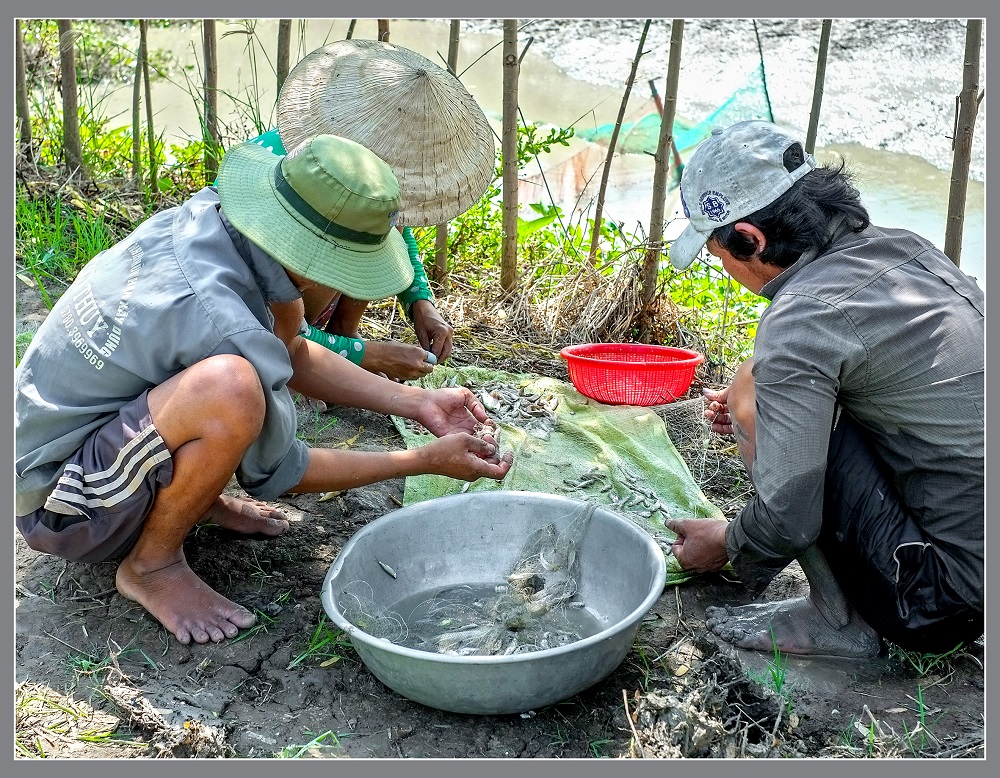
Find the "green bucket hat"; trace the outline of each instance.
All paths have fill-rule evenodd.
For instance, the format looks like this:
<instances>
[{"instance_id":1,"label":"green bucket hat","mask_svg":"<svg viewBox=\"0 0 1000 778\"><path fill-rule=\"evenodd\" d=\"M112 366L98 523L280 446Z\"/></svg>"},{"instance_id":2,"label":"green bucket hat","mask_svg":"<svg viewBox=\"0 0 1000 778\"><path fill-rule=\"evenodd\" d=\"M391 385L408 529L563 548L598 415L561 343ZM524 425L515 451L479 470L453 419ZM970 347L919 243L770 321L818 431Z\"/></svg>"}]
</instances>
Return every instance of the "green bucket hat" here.
<instances>
[{"instance_id":1,"label":"green bucket hat","mask_svg":"<svg viewBox=\"0 0 1000 778\"><path fill-rule=\"evenodd\" d=\"M251 141L231 148L222 159L217 182L222 210L236 229L290 271L359 300L380 300L396 295L411 285L414 275L405 242L394 224L400 207L400 187L390 167L371 151L348 139L332 135L319 135L306 139L277 161L273 153Z\"/></svg>"}]
</instances>

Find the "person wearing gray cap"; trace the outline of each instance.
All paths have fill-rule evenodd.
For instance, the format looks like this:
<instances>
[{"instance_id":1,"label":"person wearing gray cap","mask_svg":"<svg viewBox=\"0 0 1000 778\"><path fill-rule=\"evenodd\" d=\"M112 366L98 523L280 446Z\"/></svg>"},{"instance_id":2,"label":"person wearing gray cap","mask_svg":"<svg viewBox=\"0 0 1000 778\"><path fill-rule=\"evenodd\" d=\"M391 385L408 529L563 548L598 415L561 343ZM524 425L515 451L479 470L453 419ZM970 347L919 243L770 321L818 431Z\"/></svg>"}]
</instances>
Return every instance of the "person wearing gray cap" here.
<instances>
[{"instance_id":1,"label":"person wearing gray cap","mask_svg":"<svg viewBox=\"0 0 1000 778\"><path fill-rule=\"evenodd\" d=\"M140 604L183 644L221 641L256 623L255 614L209 587L187 564L182 545L193 526L208 521L239 534L277 536L290 526L282 512L262 502L288 494L340 490L415 474L438 474L469 481L506 476L513 456L499 451L482 404L467 388L422 389L381 378L305 338L303 291L334 288L363 301L394 295L413 283L413 269L395 222L401 191L392 169L372 152L349 139L323 134L308 138L280 157L250 142L226 151L216 187L205 187L182 204L149 217L119 243L93 258L52 308L17 367L15 405L15 523L30 548L82 563L117 561L116 584L119 594ZM325 402L417 420L437 437L420 448L396 451L354 451L310 447L296 436L297 414L291 391ZM252 500L223 494L233 475Z\"/></svg>"},{"instance_id":2,"label":"person wearing gray cap","mask_svg":"<svg viewBox=\"0 0 1000 778\"><path fill-rule=\"evenodd\" d=\"M689 224L669 248L672 264L686 269L706 247L738 283L771 301L758 323L753 358L739 367L729 388L706 392L706 416L715 432L733 434L754 486L754 496L733 520L679 519L666 523L678 536L672 550L683 568L698 572L717 571L729 563L753 596L795 559L808 580L809 594L796 599L708 608L706 624L721 639L744 649L862 658L879 655L888 641L908 650L940 653L980 637L984 623L984 292L928 241L909 231L874 226L843 164L819 166L798 138L771 122L747 121L716 131L698 147L685 168L679 189Z\"/></svg>"}]
</instances>

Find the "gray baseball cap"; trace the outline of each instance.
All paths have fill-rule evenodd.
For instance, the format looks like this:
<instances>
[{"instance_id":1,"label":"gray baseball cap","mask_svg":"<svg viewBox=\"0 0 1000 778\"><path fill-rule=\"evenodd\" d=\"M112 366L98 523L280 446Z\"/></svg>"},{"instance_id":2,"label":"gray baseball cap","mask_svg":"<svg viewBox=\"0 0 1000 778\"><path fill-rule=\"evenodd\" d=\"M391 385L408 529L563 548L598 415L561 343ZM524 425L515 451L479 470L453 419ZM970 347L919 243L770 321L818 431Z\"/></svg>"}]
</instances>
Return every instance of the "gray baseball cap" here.
<instances>
[{"instance_id":1,"label":"gray baseball cap","mask_svg":"<svg viewBox=\"0 0 1000 778\"><path fill-rule=\"evenodd\" d=\"M714 129L709 137L700 144L685 167L680 186L681 203L689 224L669 246L670 262L680 270L690 266L716 228L739 221L772 203L817 164L812 154L806 154L804 163L789 173L783 163L784 152L795 143L803 145L801 140L771 122L759 120L737 122L725 129Z\"/></svg>"}]
</instances>

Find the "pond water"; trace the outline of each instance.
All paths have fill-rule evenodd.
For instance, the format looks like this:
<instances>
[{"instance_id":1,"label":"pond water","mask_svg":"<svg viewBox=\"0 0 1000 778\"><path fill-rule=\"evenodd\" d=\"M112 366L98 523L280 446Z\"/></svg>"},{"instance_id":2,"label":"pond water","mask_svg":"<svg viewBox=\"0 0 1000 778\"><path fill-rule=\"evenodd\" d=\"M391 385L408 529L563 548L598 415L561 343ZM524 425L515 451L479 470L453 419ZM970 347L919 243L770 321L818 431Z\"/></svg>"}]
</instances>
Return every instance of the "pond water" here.
<instances>
[{"instance_id":1,"label":"pond water","mask_svg":"<svg viewBox=\"0 0 1000 778\"><path fill-rule=\"evenodd\" d=\"M908 87L912 95L887 82L885 98L901 114L883 120L899 143L880 138L877 149L856 143L834 143L816 148L821 161L839 153L847 159L875 224L910 229L943 247L949 184L948 154L935 130L935 164L919 156L894 150L911 148L906 132L926 132L927 117L913 118L910 100L922 97L920 104L954 102L955 81L938 78ZM525 120L561 126L594 127L616 120L624 83L596 83L594 59L614 53L616 69L633 56L636 36L630 29L617 33L612 20L602 29L601 45L583 37L568 55L554 57L552 46L530 45L522 61L518 100ZM230 144L254 129L246 105L260 106L261 120L272 126L275 96L273 62L277 25L274 19L251 21L253 34L247 34L247 23L219 20L220 114ZM180 75L154 80L152 99L158 131L170 142L199 135L197 91L200 79L201 42L198 26L150 29L150 48L168 51L185 66ZM553 201L576 219L591 213L605 148L576 139L541 161L542 171L526 169L521 189L521 201ZM465 22L457 72L499 131L502 77L500 37L485 24ZM604 209L605 216L631 229L650 221L652 157L628 154L614 157ZM811 31L774 38L769 47L792 46L803 61L813 58L810 67L791 81L788 71L767 60L771 100L799 122L802 107L784 95L792 91L811 93L815 66ZM984 181L970 180L960 266L985 288ZM448 19L392 20L390 40L443 64L448 48ZM345 37L350 19L314 19L293 24L293 63L315 48ZM858 88L856 104L844 104L844 99L825 100L823 118L829 124L857 122L859 112L886 113L889 109ZM681 82L690 84L714 49L699 42L694 26L689 43L686 31L683 62ZM131 85L118 85L103 99L104 110L117 121L130 121ZM625 116L632 121L655 109L645 81L638 78ZM677 111L699 118L711 100L703 88L686 99L682 88ZM675 192L667 200L667 240L684 227ZM949 62L957 45L953 29L951 35L924 53ZM360 19L354 37L373 38L378 34L375 19ZM899 47L912 44L913 32L908 30ZM572 67L592 80L577 78L565 68ZM663 59L663 46L656 43L656 55ZM985 116L975 130L984 134ZM927 100L928 90L940 92ZM522 49L529 38L518 38ZM589 179L591 188L580 190ZM974 160L974 172L982 160Z\"/></svg>"}]
</instances>

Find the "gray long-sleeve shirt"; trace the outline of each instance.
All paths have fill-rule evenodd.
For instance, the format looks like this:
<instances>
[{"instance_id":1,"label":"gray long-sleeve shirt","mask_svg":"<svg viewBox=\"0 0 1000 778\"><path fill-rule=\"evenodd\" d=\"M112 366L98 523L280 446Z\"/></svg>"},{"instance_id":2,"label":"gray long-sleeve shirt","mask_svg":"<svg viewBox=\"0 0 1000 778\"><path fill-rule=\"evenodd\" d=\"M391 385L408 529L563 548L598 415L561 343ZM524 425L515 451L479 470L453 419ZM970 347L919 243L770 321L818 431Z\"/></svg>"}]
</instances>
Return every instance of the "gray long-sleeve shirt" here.
<instances>
[{"instance_id":1,"label":"gray long-sleeve shirt","mask_svg":"<svg viewBox=\"0 0 1000 778\"><path fill-rule=\"evenodd\" d=\"M984 607L984 295L980 288L929 242L907 231L873 226L858 234L834 223L832 240L818 255L809 252L763 287L761 294L773 301L762 316L755 341L753 374L756 393L756 456L752 474L756 494L727 529L727 552L738 574L749 582L781 569L818 538L822 521L824 473L834 412L837 403L867 430L878 455L889 467L902 500L943 559L952 585L972 606Z\"/></svg>"},{"instance_id":2,"label":"gray long-sleeve shirt","mask_svg":"<svg viewBox=\"0 0 1000 778\"><path fill-rule=\"evenodd\" d=\"M17 516L41 507L61 473L63 463L92 432L113 416L121 406L208 356L232 353L247 358L257 372L267 401L263 431L244 456L235 475L248 493L263 499L274 499L300 482L308 461L308 447L295 437L296 411L286 384L293 373L287 348L274 334L268 302L287 302L301 297L281 265L234 230L221 212L216 190L208 186L180 206L163 211L142 223L130 236L90 261L55 305L32 340L15 373L15 483Z\"/></svg>"}]
</instances>

